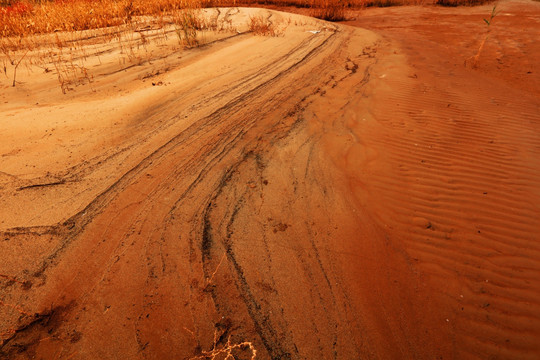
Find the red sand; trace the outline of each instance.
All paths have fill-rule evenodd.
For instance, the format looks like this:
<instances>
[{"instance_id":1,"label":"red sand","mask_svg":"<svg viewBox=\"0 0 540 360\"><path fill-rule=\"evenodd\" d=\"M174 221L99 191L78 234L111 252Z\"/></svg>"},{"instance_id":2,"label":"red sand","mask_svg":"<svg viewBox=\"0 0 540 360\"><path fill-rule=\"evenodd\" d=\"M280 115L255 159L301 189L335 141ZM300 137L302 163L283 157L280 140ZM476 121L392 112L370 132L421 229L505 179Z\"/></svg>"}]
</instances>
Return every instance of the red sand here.
<instances>
[{"instance_id":1,"label":"red sand","mask_svg":"<svg viewBox=\"0 0 540 360\"><path fill-rule=\"evenodd\" d=\"M94 92L82 86L64 96L46 78L14 89L2 86L0 120L5 144L0 146L0 251L5 259L0 266L0 354L6 358L83 359L147 358L152 359L188 359L225 346L249 342L259 359L499 359L536 359L540 358L540 67L534 59L540 58L540 2L501 2L489 37L474 69L466 61L476 54L486 27L481 19L489 15L490 6L467 8L406 7L364 10L348 23L371 31L293 16L283 37L274 38L239 35L185 53L178 59L131 68L120 75L112 70L95 77ZM246 344L233 350L237 359L251 359L252 351ZM142 81L145 73L157 74L152 80ZM290 16L274 13L274 20Z\"/></svg>"}]
</instances>

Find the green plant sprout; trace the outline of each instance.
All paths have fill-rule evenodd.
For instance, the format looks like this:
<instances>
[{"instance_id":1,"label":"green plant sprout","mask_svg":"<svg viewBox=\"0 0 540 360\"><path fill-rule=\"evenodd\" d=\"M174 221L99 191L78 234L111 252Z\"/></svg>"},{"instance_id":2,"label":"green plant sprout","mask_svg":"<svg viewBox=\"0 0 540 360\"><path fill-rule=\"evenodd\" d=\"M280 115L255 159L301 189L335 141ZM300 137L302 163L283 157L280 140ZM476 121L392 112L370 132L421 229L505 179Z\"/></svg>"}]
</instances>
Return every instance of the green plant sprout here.
<instances>
[{"instance_id":1,"label":"green plant sprout","mask_svg":"<svg viewBox=\"0 0 540 360\"><path fill-rule=\"evenodd\" d=\"M498 14L497 9L496 11L497 5L494 5L492 9L491 15L489 19L489 20L485 18L483 19L485 23L486 23L488 27L492 24L491 23L495 16L499 15Z\"/></svg>"},{"instance_id":2,"label":"green plant sprout","mask_svg":"<svg viewBox=\"0 0 540 360\"><path fill-rule=\"evenodd\" d=\"M483 20L486 24L487 28L486 32L481 42L477 52L476 55L473 56L469 58L465 61L465 66L469 65L473 68L477 67L478 60L480 56L491 31L491 25L493 20L499 13L499 11L497 11L497 4L495 4L492 9L489 19L484 18Z\"/></svg>"}]
</instances>

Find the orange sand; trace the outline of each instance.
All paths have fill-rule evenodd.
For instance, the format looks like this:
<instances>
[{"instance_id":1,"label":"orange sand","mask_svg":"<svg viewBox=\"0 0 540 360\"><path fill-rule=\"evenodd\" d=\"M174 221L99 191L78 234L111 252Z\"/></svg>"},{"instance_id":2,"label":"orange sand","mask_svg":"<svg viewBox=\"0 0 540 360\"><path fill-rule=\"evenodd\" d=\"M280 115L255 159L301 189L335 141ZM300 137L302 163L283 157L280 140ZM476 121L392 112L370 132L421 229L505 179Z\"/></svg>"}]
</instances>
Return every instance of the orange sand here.
<instances>
[{"instance_id":1,"label":"orange sand","mask_svg":"<svg viewBox=\"0 0 540 360\"><path fill-rule=\"evenodd\" d=\"M205 47L168 53L164 47L153 47L150 61L126 68L113 50L93 67L94 82L61 94L54 73L20 72L20 83L13 89L6 78L0 85L0 255L0 356L12 359L113 359L117 358L190 359L230 345L245 343L233 350L237 359L250 359L255 348L257 359L536 359L540 357L540 70L536 60L540 54L540 3L521 1L504 2L475 69L464 65L482 40L483 22L491 7L464 8L406 7L365 10L347 25L331 24L298 15L251 9L231 10L230 18L242 25L255 12L287 26L281 37L261 37L246 33L209 34Z\"/></svg>"}]
</instances>

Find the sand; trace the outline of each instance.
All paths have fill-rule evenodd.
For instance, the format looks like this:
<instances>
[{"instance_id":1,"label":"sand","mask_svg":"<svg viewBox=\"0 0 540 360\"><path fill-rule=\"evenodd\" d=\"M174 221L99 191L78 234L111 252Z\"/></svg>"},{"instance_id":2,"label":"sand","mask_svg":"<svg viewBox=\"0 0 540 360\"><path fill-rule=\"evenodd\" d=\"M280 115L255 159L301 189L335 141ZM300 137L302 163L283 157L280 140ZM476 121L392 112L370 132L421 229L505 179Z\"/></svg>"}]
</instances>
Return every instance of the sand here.
<instances>
[{"instance_id":1,"label":"sand","mask_svg":"<svg viewBox=\"0 0 540 360\"><path fill-rule=\"evenodd\" d=\"M139 59L126 59L119 48L103 52L103 45L85 44L89 53L100 52L100 62L90 63L93 81L62 93L54 71L21 70L15 89L7 77L0 84L0 254L0 354L5 358L84 359L190 359L230 346L238 359L277 359L356 359L361 358L456 359L495 358L536 359L540 357L540 79L540 67L534 60L540 54L540 2L504 1L475 67L470 62L483 38L490 6L467 8L406 7L364 10L346 24L332 24L306 17L266 10L236 9L219 13L237 25L234 31L207 33L197 49L174 49L168 42L148 46ZM257 36L246 32L245 22L256 13L279 25L279 37Z\"/></svg>"}]
</instances>

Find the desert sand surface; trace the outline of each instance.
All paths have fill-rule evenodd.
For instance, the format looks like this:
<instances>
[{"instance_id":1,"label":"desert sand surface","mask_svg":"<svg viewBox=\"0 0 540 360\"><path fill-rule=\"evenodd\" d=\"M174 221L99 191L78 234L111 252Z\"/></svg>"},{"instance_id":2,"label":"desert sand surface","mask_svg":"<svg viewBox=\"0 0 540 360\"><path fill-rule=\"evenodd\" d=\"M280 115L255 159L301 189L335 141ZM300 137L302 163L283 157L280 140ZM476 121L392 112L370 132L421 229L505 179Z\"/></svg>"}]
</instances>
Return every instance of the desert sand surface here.
<instances>
[{"instance_id":1,"label":"desert sand surface","mask_svg":"<svg viewBox=\"0 0 540 360\"><path fill-rule=\"evenodd\" d=\"M357 18L342 25L270 10L246 9L207 10L209 15L226 18L233 30L206 33L198 48L172 50L165 40L138 50L142 55L127 58L122 48L90 42L80 45L87 50L92 81L61 92L54 69L20 68L16 88L7 77L0 84L0 315L1 357L11 359L225 359L228 350L238 359L445 359L540 359L540 63L540 2L520 1L501 2L484 48L475 65L470 63L484 37L491 6L468 8L404 7L363 10L352 15ZM246 31L245 22L256 13L276 24L280 36L257 36Z\"/></svg>"}]
</instances>

